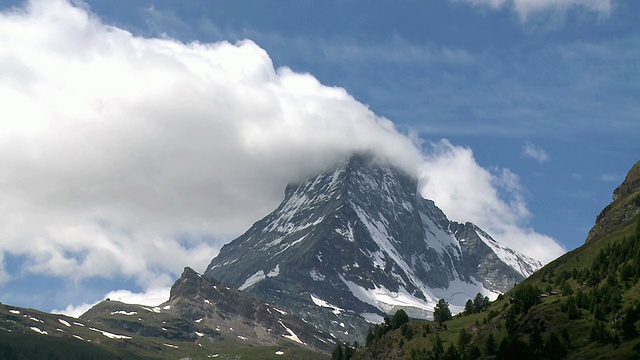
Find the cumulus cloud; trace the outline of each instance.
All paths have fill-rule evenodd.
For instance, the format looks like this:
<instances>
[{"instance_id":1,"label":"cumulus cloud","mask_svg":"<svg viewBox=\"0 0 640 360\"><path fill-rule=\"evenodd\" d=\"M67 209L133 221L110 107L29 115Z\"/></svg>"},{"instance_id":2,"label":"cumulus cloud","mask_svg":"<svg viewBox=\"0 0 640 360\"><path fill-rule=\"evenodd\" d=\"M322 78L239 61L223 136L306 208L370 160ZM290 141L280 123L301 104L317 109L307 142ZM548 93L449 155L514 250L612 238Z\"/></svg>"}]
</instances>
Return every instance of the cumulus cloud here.
<instances>
[{"instance_id":1,"label":"cumulus cloud","mask_svg":"<svg viewBox=\"0 0 640 360\"><path fill-rule=\"evenodd\" d=\"M548 12L565 13L568 9L576 7L584 8L588 10L606 15L610 14L612 7L612 0L463 0L473 5L478 5L488 7L495 9L500 9L506 7L517 13L520 19L525 21L532 15Z\"/></svg>"},{"instance_id":2,"label":"cumulus cloud","mask_svg":"<svg viewBox=\"0 0 640 360\"><path fill-rule=\"evenodd\" d=\"M49 312L56 314L61 314L73 317L78 318L98 303L83 303L79 305L70 304L64 309L54 309Z\"/></svg>"},{"instance_id":3,"label":"cumulus cloud","mask_svg":"<svg viewBox=\"0 0 640 360\"><path fill-rule=\"evenodd\" d=\"M547 162L549 160L549 156L547 152L543 149L533 144L534 143L527 142L523 147L522 152L522 156L532 159L536 161L540 164Z\"/></svg>"},{"instance_id":4,"label":"cumulus cloud","mask_svg":"<svg viewBox=\"0 0 640 360\"><path fill-rule=\"evenodd\" d=\"M235 236L278 205L287 183L297 181L323 170L355 151L373 150L380 159L398 161L410 170L422 155L409 138L399 133L388 119L379 117L340 88L323 86L312 75L297 73L287 68L275 69L267 53L250 40L237 43L185 44L169 39L141 38L121 29L103 24L88 11L61 0L28 2L25 7L0 14L0 97L4 100L0 112L0 159L4 168L0 178L0 251L26 256L25 271L73 278L126 276L147 287L164 282L162 275L179 272L186 263L202 270L216 253L221 243Z\"/></svg>"},{"instance_id":5,"label":"cumulus cloud","mask_svg":"<svg viewBox=\"0 0 640 360\"><path fill-rule=\"evenodd\" d=\"M390 120L380 117L340 88L325 86L310 74L297 73L286 67L275 69L267 53L253 42L201 44L196 42L186 44L170 39L144 38L103 23L88 11L62 0L36 0L0 15L0 98L4 100L0 112L0 161L3 165L0 181L0 254L13 254L24 260L21 271L77 280L95 277L133 279L144 289L167 287L185 265L203 269L223 244L275 208L282 199L285 186L327 169L354 152L370 151L381 160L393 162L413 174L424 174L425 193L455 219L472 220L515 248L543 260L560 253L554 241L525 227L529 212L519 194L517 176L506 169L495 175L477 165L470 150L442 141L425 158L414 137L398 132ZM553 251L539 251L532 242L554 245Z\"/></svg>"},{"instance_id":6,"label":"cumulus cloud","mask_svg":"<svg viewBox=\"0 0 640 360\"><path fill-rule=\"evenodd\" d=\"M487 231L498 241L514 249L544 262L549 262L566 251L553 238L537 233L526 225L531 215L521 194L522 190L519 177L507 169L497 169L492 172L478 165L471 149L454 145L444 140L433 144L422 170L421 194L425 197L434 200L436 205L443 209L450 219L461 222L470 221Z\"/></svg>"}]
</instances>

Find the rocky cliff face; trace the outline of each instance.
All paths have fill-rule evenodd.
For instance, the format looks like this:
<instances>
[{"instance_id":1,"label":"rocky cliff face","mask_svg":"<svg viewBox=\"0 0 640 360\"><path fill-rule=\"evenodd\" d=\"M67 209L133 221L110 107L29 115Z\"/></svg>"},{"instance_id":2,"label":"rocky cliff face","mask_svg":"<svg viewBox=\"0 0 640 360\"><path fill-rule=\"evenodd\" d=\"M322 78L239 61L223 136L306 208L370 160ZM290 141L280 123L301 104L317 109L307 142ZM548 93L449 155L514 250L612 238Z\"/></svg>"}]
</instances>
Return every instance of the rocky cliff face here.
<instances>
[{"instance_id":1,"label":"rocky cliff face","mask_svg":"<svg viewBox=\"0 0 640 360\"><path fill-rule=\"evenodd\" d=\"M462 250L463 260L461 264L464 273L468 274L481 283L487 289L493 292L503 293L528 276L540 267L540 263L524 256L500 244L475 225L469 222L462 224L450 222L450 230L458 241Z\"/></svg>"},{"instance_id":2,"label":"rocky cliff face","mask_svg":"<svg viewBox=\"0 0 640 360\"><path fill-rule=\"evenodd\" d=\"M630 170L622 184L613 191L613 202L603 209L601 213L597 216L595 225L590 231L586 241L588 242L602 234L608 233L640 213L640 160Z\"/></svg>"},{"instance_id":3,"label":"rocky cliff face","mask_svg":"<svg viewBox=\"0 0 640 360\"><path fill-rule=\"evenodd\" d=\"M429 318L438 299L444 298L451 304L454 311L462 308L467 300L479 292L492 297L505 291L541 266L539 262L517 253L499 244L475 225L452 223L436 205L417 194L417 181L393 166L376 164L366 157L355 156L334 171L324 173L301 184L288 186L285 199L275 211L256 223L244 234L223 248L206 270L205 275L287 308L307 321L346 340L361 339L370 322L380 322L384 316L402 308L414 317Z\"/></svg>"},{"instance_id":4,"label":"rocky cliff face","mask_svg":"<svg viewBox=\"0 0 640 360\"><path fill-rule=\"evenodd\" d=\"M263 302L251 294L228 287L214 280L202 276L189 268L185 268L184 272L172 287L169 301L160 306L163 312L188 320L190 324L196 325L201 329L206 329L208 335L213 336L238 338L250 345L276 345L283 339L288 339L301 345L311 347L326 352L330 351L335 344L335 340L331 335L323 333L295 316L273 304Z\"/></svg>"}]
</instances>

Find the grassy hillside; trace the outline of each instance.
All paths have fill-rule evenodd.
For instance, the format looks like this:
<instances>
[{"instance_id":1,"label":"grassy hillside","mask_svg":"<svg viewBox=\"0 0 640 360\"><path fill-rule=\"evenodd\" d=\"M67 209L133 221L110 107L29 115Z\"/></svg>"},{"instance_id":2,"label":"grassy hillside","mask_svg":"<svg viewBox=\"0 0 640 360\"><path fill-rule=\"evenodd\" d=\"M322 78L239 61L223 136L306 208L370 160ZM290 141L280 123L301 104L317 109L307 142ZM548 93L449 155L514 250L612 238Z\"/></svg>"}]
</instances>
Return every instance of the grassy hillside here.
<instances>
[{"instance_id":1,"label":"grassy hillside","mask_svg":"<svg viewBox=\"0 0 640 360\"><path fill-rule=\"evenodd\" d=\"M140 306L111 301L105 302L104 307L135 312L135 316L123 314L113 314L110 322L87 319L78 319L62 315L46 313L35 310L0 304L0 360L26 359L31 360L77 359L108 360L167 359L277 359L328 359L327 355L299 345L283 337L277 345L269 346L257 346L249 344L237 337L226 337L213 334L204 334L189 339L190 334L173 331L177 318L169 315L146 311ZM157 320L158 331L153 331L154 320ZM127 325L138 322L143 325L136 327ZM129 331L122 329L128 327Z\"/></svg>"},{"instance_id":2,"label":"grassy hillside","mask_svg":"<svg viewBox=\"0 0 640 360\"><path fill-rule=\"evenodd\" d=\"M383 324L369 336L366 346L349 358L356 359L595 359L640 359L640 238L640 161L629 173L625 181L614 193L614 201L599 215L595 226L585 244L550 263L492 303L484 311L459 315L442 323L418 321L411 321L398 328Z\"/></svg>"},{"instance_id":3,"label":"grassy hillside","mask_svg":"<svg viewBox=\"0 0 640 360\"><path fill-rule=\"evenodd\" d=\"M22 360L45 359L63 359L67 360L82 359L107 360L143 359L131 354L120 353L106 347L79 341L69 341L68 339L52 337L45 337L40 335L34 334L0 332L0 360Z\"/></svg>"}]
</instances>

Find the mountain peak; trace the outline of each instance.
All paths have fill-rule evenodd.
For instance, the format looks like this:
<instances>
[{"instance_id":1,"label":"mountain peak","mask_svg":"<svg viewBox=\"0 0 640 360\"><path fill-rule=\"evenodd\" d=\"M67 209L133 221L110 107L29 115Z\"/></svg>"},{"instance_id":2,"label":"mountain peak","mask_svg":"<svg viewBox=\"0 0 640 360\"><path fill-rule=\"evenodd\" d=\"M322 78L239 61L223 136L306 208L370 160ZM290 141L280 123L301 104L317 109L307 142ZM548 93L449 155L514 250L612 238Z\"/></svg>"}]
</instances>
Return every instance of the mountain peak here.
<instances>
[{"instance_id":1,"label":"mountain peak","mask_svg":"<svg viewBox=\"0 0 640 360\"><path fill-rule=\"evenodd\" d=\"M619 187L614 190L613 197L614 201L618 199L635 193L640 192L640 161L638 161L630 170L626 176L624 181Z\"/></svg>"},{"instance_id":2,"label":"mountain peak","mask_svg":"<svg viewBox=\"0 0 640 360\"><path fill-rule=\"evenodd\" d=\"M449 221L444 213L432 201L424 199L417 191L417 180L395 166L382 163L368 156L355 155L334 170L320 174L299 184L289 185L281 205L235 240L224 246L205 272L205 276L214 278L241 290L251 292L264 300L280 304L324 330L349 341L363 337L369 326L366 321L373 319L377 322L401 307L414 318L430 318L435 304L443 297L456 309L463 309L465 301L479 293L493 297L508 289L541 265L502 246L473 224L462 225Z\"/></svg>"}]
</instances>

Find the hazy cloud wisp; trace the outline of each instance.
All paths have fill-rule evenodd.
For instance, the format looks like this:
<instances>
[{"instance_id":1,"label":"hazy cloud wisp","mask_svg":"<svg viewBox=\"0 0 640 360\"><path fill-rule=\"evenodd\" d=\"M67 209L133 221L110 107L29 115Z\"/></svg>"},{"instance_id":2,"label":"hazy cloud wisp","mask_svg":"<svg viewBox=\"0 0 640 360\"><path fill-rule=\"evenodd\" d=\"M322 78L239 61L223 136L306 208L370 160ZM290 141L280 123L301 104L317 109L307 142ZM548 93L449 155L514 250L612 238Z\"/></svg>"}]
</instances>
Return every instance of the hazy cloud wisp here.
<instances>
[{"instance_id":1,"label":"hazy cloud wisp","mask_svg":"<svg viewBox=\"0 0 640 360\"><path fill-rule=\"evenodd\" d=\"M547 152L543 149L537 146L530 142L527 142L523 147L522 152L522 156L532 159L536 161L540 164L544 163L549 161L549 156Z\"/></svg>"},{"instance_id":2,"label":"hazy cloud wisp","mask_svg":"<svg viewBox=\"0 0 640 360\"><path fill-rule=\"evenodd\" d=\"M555 12L563 13L573 7L581 7L591 11L606 15L610 14L612 7L612 0L462 0L474 5L488 6L493 9L500 9L504 7L509 7L516 13L522 21L526 21L531 15L539 14L545 12Z\"/></svg>"}]
</instances>

